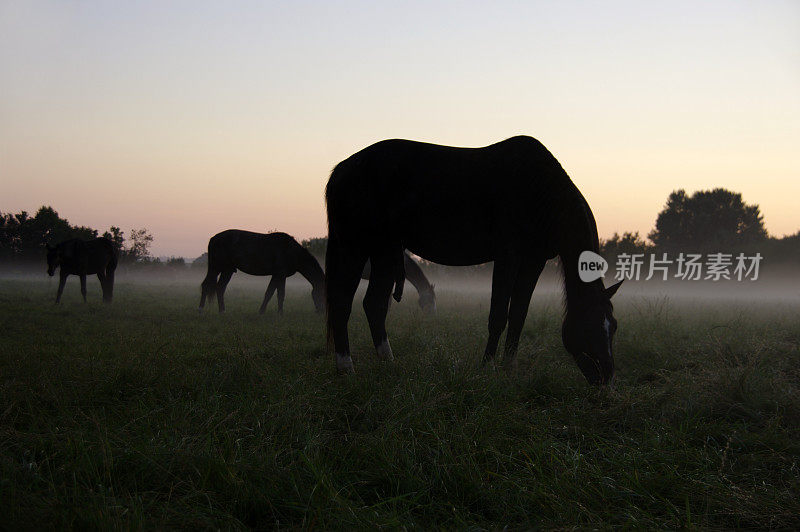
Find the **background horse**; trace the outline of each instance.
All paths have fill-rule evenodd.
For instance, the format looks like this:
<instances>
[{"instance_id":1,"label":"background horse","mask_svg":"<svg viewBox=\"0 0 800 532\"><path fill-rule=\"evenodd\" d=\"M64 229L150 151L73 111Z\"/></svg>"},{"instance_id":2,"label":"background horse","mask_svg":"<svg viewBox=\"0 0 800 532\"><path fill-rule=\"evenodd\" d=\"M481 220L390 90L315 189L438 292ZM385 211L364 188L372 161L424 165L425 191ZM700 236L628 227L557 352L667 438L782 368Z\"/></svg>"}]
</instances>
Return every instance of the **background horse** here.
<instances>
[{"instance_id":1,"label":"background horse","mask_svg":"<svg viewBox=\"0 0 800 532\"><path fill-rule=\"evenodd\" d=\"M56 268L60 268L60 278L55 302L59 304L68 275L72 274L80 276L81 293L86 303L86 275L96 274L101 284L104 302L110 303L113 295L114 276L118 261L117 252L109 238L97 238L89 241L85 241L78 239L70 239L62 242L53 247L47 244L47 251L48 275L54 276Z\"/></svg>"},{"instance_id":2,"label":"background horse","mask_svg":"<svg viewBox=\"0 0 800 532\"><path fill-rule=\"evenodd\" d=\"M317 312L324 310L324 274L317 260L290 235L279 232L265 234L239 230L227 230L214 235L208 242L208 272L201 286L200 311L204 308L206 298L217 297L220 313L225 311L224 292L233 274L238 270L251 275L272 276L259 312L263 314L273 293L277 292L279 314L283 312L286 278L298 272L312 284L312 296Z\"/></svg>"},{"instance_id":3,"label":"background horse","mask_svg":"<svg viewBox=\"0 0 800 532\"><path fill-rule=\"evenodd\" d=\"M376 143L336 165L325 188L329 231L326 258L329 339L333 341L338 371L353 371L347 327L354 295L365 262L369 257L373 270L363 304L378 356L391 360L393 356L384 325L398 260L397 250L406 249L425 259L445 265L472 265L494 261L488 340L484 354L484 364L494 358L501 333L509 323L505 346L505 361L513 361L534 288L547 260L559 255L564 275L566 310L562 330L563 342L590 383L607 383L614 375L612 341L616 326L610 299L620 284L605 289L601 279L585 284L578 278L578 257L583 250L599 251L596 223L587 203L553 155L539 141L520 135L484 148L458 148L396 139Z\"/></svg>"},{"instance_id":4,"label":"background horse","mask_svg":"<svg viewBox=\"0 0 800 532\"><path fill-rule=\"evenodd\" d=\"M430 283L417 262L404 252L404 263L405 277L412 285L417 290L419 297L418 303L421 309L426 312L436 312L436 302L435 298L434 285ZM369 280L371 272L371 264L368 259L360 277L365 280Z\"/></svg>"}]
</instances>

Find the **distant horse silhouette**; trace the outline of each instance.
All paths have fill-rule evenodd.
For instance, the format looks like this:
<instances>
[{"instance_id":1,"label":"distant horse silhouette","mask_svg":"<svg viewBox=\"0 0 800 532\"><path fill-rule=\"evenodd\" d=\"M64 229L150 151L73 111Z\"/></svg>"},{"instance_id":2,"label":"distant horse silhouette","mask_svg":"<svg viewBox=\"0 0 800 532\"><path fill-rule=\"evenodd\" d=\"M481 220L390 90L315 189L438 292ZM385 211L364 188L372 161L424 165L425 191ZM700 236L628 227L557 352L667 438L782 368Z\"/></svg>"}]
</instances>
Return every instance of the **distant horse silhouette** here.
<instances>
[{"instance_id":1,"label":"distant horse silhouette","mask_svg":"<svg viewBox=\"0 0 800 532\"><path fill-rule=\"evenodd\" d=\"M80 276L81 292L84 302L86 302L86 275L96 274L101 284L104 302L110 303L113 295L114 276L118 260L117 253L111 241L106 238L98 238L88 241L84 241L76 238L64 241L53 247L47 244L47 251L48 275L54 276L56 268L60 268L60 278L55 302L59 304L68 275L76 275Z\"/></svg>"},{"instance_id":2,"label":"distant horse silhouette","mask_svg":"<svg viewBox=\"0 0 800 532\"><path fill-rule=\"evenodd\" d=\"M583 250L599 251L596 223L588 204L553 155L535 139L521 135L483 148L459 148L396 139L375 143L335 166L326 188L329 237L326 258L329 338L333 343L338 371L353 371L347 327L358 279L368 257L373 269L363 304L379 358L393 358L385 327L389 296L400 263L398 250L406 249L425 259L446 265L472 265L494 261L488 339L483 358L484 364L494 358L501 333L509 323L505 346L505 362L514 358L534 287L548 259L559 255L564 277L566 308L562 329L562 341L589 382L601 384L611 381L614 371L612 340L617 326L610 300L620 283L605 289L601 279L585 284L578 277L578 257Z\"/></svg>"},{"instance_id":3,"label":"distant horse silhouette","mask_svg":"<svg viewBox=\"0 0 800 532\"><path fill-rule=\"evenodd\" d=\"M419 295L419 299L418 303L421 309L426 312L436 312L436 302L434 289L434 285L430 283L417 262L404 252L404 273L405 277L415 288ZM367 259L361 278L365 280L369 280L371 271L371 263ZM398 301L402 294L402 287L396 287L395 297Z\"/></svg>"},{"instance_id":4,"label":"distant horse silhouette","mask_svg":"<svg viewBox=\"0 0 800 532\"><path fill-rule=\"evenodd\" d=\"M324 310L324 274L317 260L290 235L279 232L265 234L239 230L226 230L215 235L208 242L208 272L201 286L200 311L204 308L206 298L212 299L216 295L220 313L225 311L224 294L228 283L237 269L247 274L261 276L272 275L259 311L263 314L273 294L277 291L279 313L283 312L286 278L299 272L312 284L312 296L317 312Z\"/></svg>"}]
</instances>

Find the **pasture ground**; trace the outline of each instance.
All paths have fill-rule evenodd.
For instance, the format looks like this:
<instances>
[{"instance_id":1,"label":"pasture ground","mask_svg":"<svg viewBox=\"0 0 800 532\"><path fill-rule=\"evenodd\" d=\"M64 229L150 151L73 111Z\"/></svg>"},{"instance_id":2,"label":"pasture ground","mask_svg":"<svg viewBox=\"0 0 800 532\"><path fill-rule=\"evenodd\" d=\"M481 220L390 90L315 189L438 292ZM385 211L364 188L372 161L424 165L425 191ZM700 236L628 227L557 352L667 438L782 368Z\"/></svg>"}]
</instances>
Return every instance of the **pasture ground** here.
<instances>
[{"instance_id":1,"label":"pasture ground","mask_svg":"<svg viewBox=\"0 0 800 532\"><path fill-rule=\"evenodd\" d=\"M439 289L439 314L432 318L419 313L413 288L390 312L389 331L397 361L385 364L375 359L360 303L355 303L351 328L357 374L335 377L332 357L325 354L323 317L314 313L308 286L293 285L288 292L285 316L276 316L274 300L263 317L256 313L266 283L230 285L227 314L196 313L200 284L118 282L112 306L102 305L97 280L89 281L90 303L81 304L76 279L71 277L61 306L52 305L56 284L31 280L0 280L0 528L374 528L549 528L629 526L667 528L800 527L800 303L715 303L621 294L615 305L620 327L616 340L617 381L614 390L589 387L560 344L560 297L535 295L514 369L477 370L485 339L488 297Z\"/></svg>"}]
</instances>

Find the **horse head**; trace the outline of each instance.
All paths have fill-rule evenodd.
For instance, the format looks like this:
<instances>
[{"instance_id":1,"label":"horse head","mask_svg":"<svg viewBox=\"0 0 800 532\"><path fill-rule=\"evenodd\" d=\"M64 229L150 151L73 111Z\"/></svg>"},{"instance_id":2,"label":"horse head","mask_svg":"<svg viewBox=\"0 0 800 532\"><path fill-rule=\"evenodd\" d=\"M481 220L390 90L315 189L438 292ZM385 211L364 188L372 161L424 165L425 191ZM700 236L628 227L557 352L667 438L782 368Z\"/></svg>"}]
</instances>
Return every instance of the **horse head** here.
<instances>
[{"instance_id":1,"label":"horse head","mask_svg":"<svg viewBox=\"0 0 800 532\"><path fill-rule=\"evenodd\" d=\"M321 283L312 287L312 297L314 302L315 308L317 313L323 313L326 307L325 298L325 294L324 283Z\"/></svg>"},{"instance_id":2,"label":"horse head","mask_svg":"<svg viewBox=\"0 0 800 532\"><path fill-rule=\"evenodd\" d=\"M611 382L614 376L614 363L612 346L613 338L617 328L617 322L613 315L613 308L610 300L623 282L622 281L608 288L603 288L601 283L599 290L584 297L578 302L568 308L562 327L562 338L564 346L573 357L582 373L591 384L606 384Z\"/></svg>"},{"instance_id":3,"label":"horse head","mask_svg":"<svg viewBox=\"0 0 800 532\"><path fill-rule=\"evenodd\" d=\"M419 306L424 312L428 312L433 314L436 313L437 308L436 305L436 298L434 290L434 286L432 283L429 288L430 289L420 291L419 296Z\"/></svg>"},{"instance_id":4,"label":"horse head","mask_svg":"<svg viewBox=\"0 0 800 532\"><path fill-rule=\"evenodd\" d=\"M47 266L48 264L47 272L49 276L54 276L56 268L59 266L60 262L58 247L52 247L48 244L46 244L47 254Z\"/></svg>"}]
</instances>

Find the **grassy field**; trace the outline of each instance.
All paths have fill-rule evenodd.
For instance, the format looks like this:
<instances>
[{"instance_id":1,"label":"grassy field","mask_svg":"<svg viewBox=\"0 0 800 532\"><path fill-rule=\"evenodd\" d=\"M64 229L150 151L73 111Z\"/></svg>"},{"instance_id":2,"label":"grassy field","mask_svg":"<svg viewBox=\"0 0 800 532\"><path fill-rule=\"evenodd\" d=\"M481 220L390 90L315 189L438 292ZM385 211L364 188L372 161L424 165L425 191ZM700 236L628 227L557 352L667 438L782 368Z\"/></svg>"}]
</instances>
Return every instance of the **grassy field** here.
<instances>
[{"instance_id":1,"label":"grassy field","mask_svg":"<svg viewBox=\"0 0 800 532\"><path fill-rule=\"evenodd\" d=\"M76 279L71 278L61 306L52 305L55 284L29 280L0 280L0 528L371 528L582 528L613 527L800 528L800 303L736 304L621 295L615 305L620 328L616 340L617 380L614 390L589 387L560 344L560 303L557 296L536 296L523 335L518 365L510 370L479 370L488 313L488 297L440 290L438 316L420 314L413 291L389 312L389 330L397 361L385 364L375 359L360 303L351 324L357 374L338 378L325 347L323 317L314 313L308 287L289 289L285 316L276 316L274 302L263 317L256 313L265 284L230 286L227 315L196 313L199 286L184 283L118 284L112 307L102 306L96 279L89 283L90 303L80 304Z\"/></svg>"}]
</instances>

